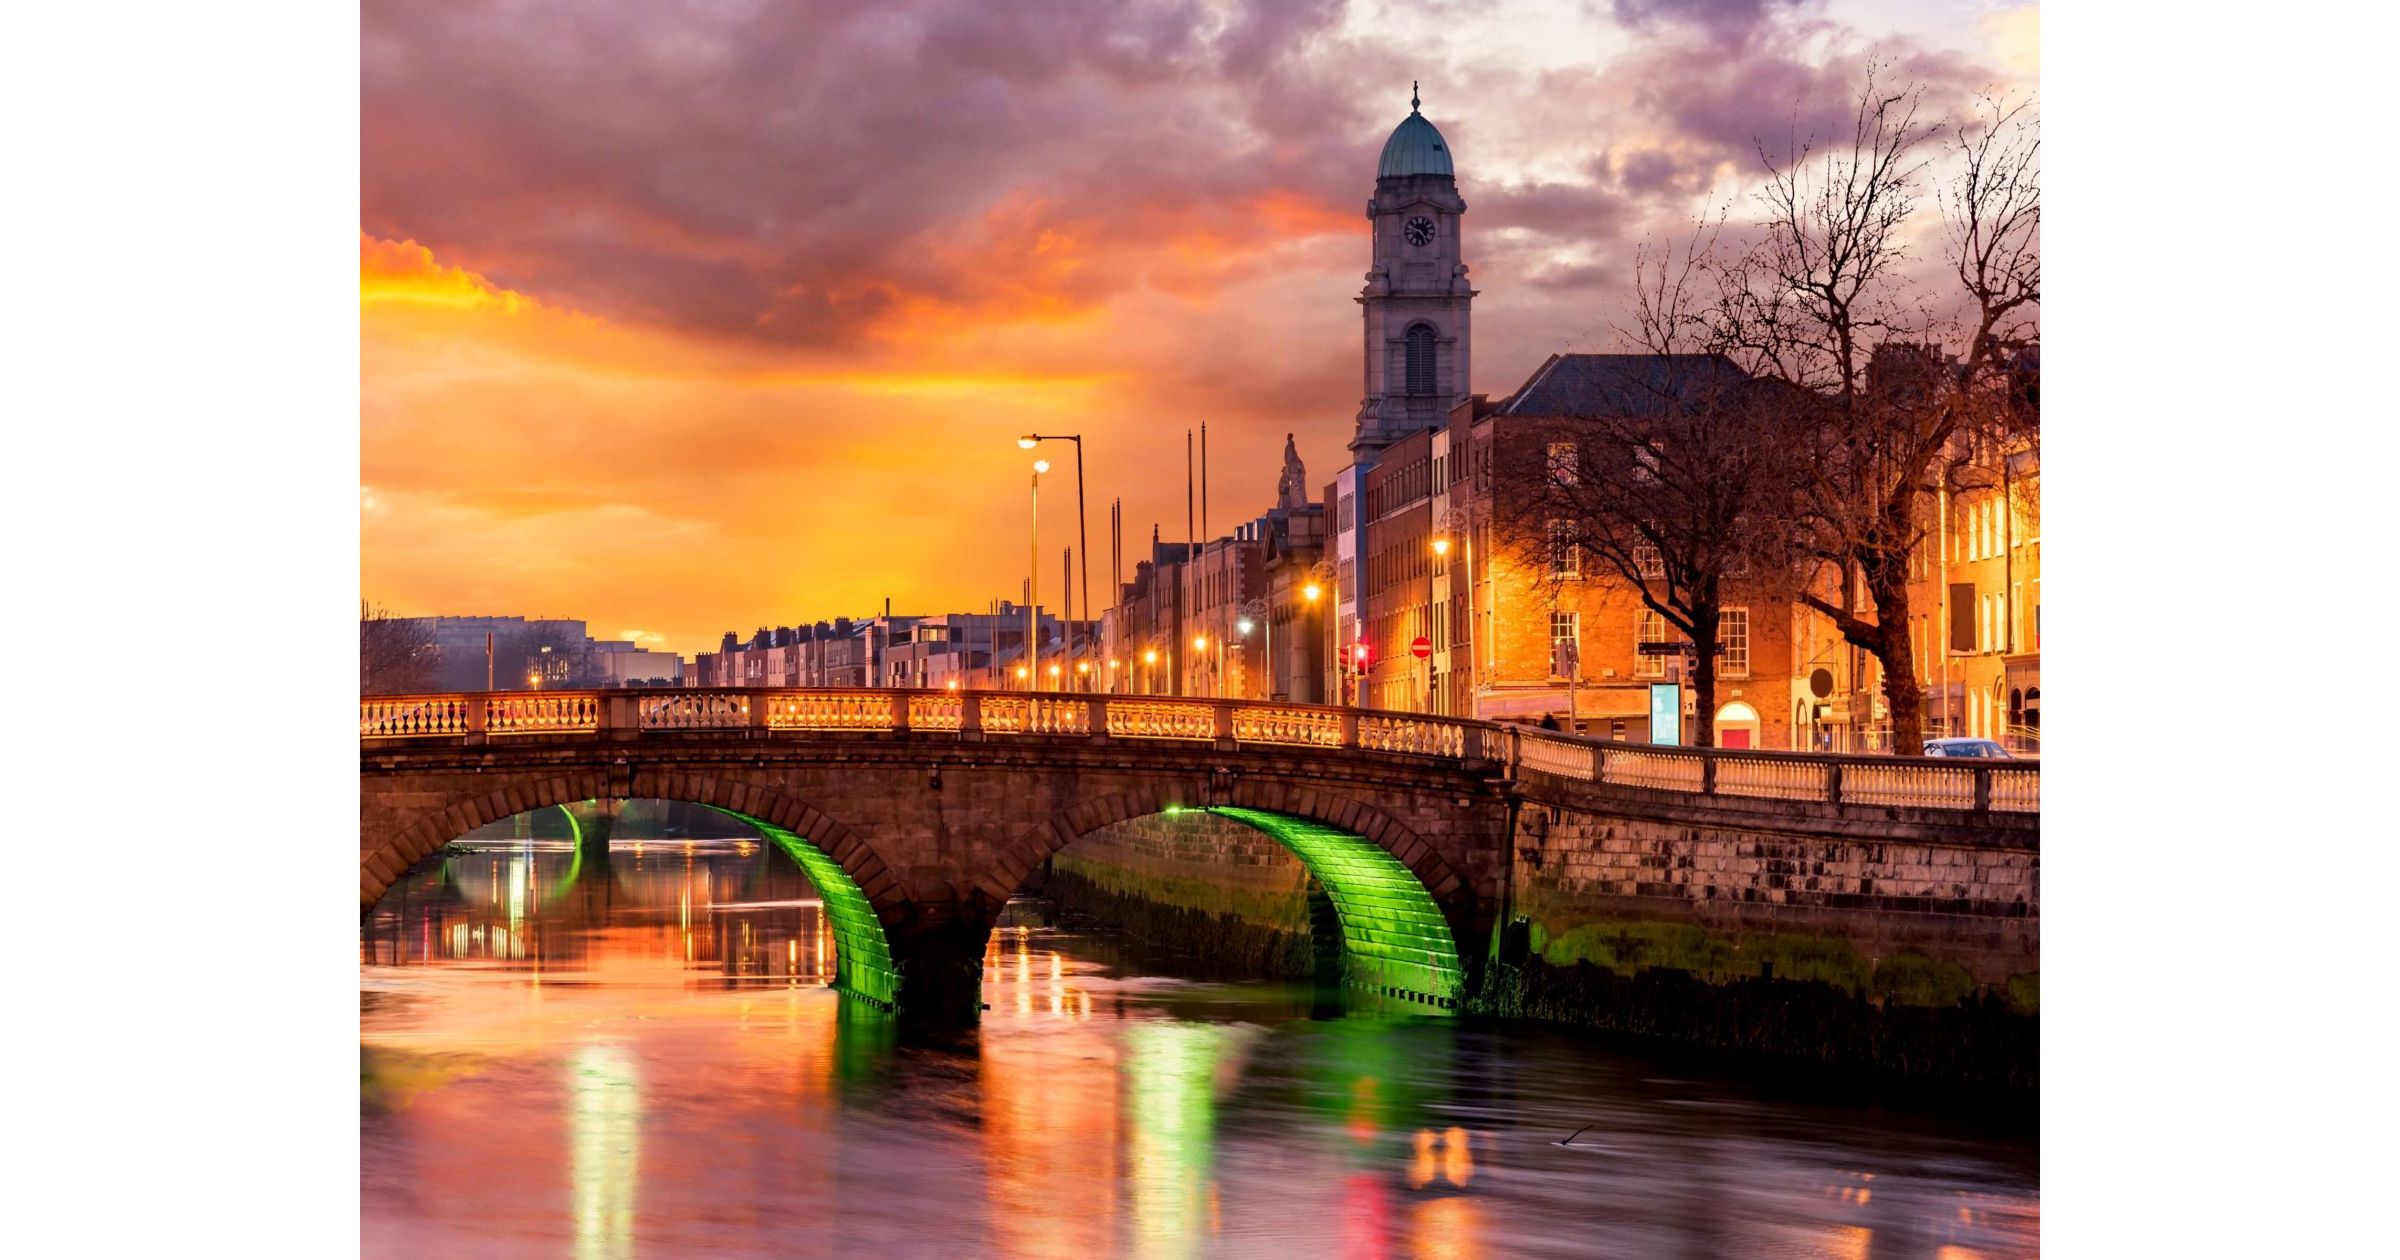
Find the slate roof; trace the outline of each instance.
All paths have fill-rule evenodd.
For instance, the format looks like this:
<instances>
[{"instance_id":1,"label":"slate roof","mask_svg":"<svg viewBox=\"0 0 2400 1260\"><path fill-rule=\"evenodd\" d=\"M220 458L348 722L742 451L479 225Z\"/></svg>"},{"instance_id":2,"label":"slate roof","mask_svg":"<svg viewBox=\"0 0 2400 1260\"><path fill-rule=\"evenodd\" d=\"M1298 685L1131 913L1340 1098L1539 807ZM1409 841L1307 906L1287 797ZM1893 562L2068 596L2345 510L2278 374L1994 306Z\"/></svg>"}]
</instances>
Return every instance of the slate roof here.
<instances>
[{"instance_id":1,"label":"slate roof","mask_svg":"<svg viewBox=\"0 0 2400 1260\"><path fill-rule=\"evenodd\" d=\"M1519 389L1495 408L1498 414L1538 416L1641 415L1662 413L1672 398L1696 398L1712 390L1732 390L1750 378L1733 362L1719 355L1569 354L1551 356Z\"/></svg>"}]
</instances>

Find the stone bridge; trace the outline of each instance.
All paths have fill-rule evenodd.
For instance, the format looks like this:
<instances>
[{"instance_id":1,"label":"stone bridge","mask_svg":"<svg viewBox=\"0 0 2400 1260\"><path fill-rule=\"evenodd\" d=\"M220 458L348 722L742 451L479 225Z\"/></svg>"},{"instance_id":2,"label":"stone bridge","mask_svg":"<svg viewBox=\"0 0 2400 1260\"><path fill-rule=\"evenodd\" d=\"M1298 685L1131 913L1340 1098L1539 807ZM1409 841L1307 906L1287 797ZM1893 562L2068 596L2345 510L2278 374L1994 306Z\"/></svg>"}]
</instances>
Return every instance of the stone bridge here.
<instances>
[{"instance_id":1,"label":"stone bridge","mask_svg":"<svg viewBox=\"0 0 2400 1260\"><path fill-rule=\"evenodd\" d=\"M1096 831L1151 814L1204 809L1268 833L1297 855L1327 891L1340 921L1347 983L1443 1009L1473 992L1516 904L1548 879L1578 870L1599 897L1676 906L1675 914L1816 916L1945 915L2032 922L2032 888L2013 901L1931 859L1932 850L2030 861L2038 842L2038 767L2022 764L1656 748L1592 741L1470 720L1250 701L1035 693L639 689L618 691L377 697L361 700L361 903L371 907L405 870L474 828L526 811L577 802L655 799L696 803L739 816L802 865L824 895L837 940L837 988L940 1024L974 1019L984 945L1002 907L1055 852ZM1816 845L1815 873L1793 877L1786 849ZM606 843L607 810L585 838Z\"/></svg>"}]
</instances>

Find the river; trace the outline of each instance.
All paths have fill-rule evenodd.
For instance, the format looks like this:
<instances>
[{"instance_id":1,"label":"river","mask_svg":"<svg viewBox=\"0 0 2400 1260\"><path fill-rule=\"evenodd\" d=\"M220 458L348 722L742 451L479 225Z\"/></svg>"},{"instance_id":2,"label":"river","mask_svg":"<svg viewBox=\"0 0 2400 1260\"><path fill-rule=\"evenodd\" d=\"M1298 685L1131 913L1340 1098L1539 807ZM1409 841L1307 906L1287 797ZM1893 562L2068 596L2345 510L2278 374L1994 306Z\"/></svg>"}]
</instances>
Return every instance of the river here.
<instances>
[{"instance_id":1,"label":"river","mask_svg":"<svg viewBox=\"0 0 2400 1260\"><path fill-rule=\"evenodd\" d=\"M997 1256L1626 1257L2012 1257L2038 1254L2038 1159L2032 1127L1917 1099L1902 1108L1845 1102L1840 1090L1583 1034L1342 1008L1342 995L1287 983L1213 979L1109 935L1003 926L987 952L983 1025L956 1045L903 1044L887 1022L826 989L834 945L813 888L787 859L748 840L620 840L607 861L579 861L568 842L503 840L463 844L412 871L366 919L361 938L362 1246L367 1257Z\"/></svg>"}]
</instances>

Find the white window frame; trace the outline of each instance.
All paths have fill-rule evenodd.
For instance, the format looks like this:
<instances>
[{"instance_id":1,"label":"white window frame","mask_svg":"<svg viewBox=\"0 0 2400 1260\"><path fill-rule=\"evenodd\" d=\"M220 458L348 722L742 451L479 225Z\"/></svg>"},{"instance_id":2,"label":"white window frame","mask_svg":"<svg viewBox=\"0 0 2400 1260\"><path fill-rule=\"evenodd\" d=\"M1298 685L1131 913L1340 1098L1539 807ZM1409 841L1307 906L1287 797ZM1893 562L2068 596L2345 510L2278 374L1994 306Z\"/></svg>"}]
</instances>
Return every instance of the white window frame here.
<instances>
[{"instance_id":1,"label":"white window frame","mask_svg":"<svg viewBox=\"0 0 2400 1260\"><path fill-rule=\"evenodd\" d=\"M1664 616L1651 609L1643 608L1637 618L1637 660L1636 677L1665 678L1667 671L1667 656L1639 654L1639 643L1669 642L1671 629Z\"/></svg>"},{"instance_id":2,"label":"white window frame","mask_svg":"<svg viewBox=\"0 0 2400 1260\"><path fill-rule=\"evenodd\" d=\"M1663 552L1658 548L1647 543L1635 543L1631 551L1637 574L1644 579L1663 579L1665 575Z\"/></svg>"},{"instance_id":3,"label":"white window frame","mask_svg":"<svg viewBox=\"0 0 2400 1260\"><path fill-rule=\"evenodd\" d=\"M1580 611L1553 611L1550 615L1550 663L1554 668L1557 661L1557 646L1562 643L1574 643L1578 675L1580 675Z\"/></svg>"},{"instance_id":4,"label":"white window frame","mask_svg":"<svg viewBox=\"0 0 2400 1260\"><path fill-rule=\"evenodd\" d=\"M1580 522L1573 518L1551 518L1547 521L1549 550L1547 569L1549 578L1565 580L1581 580Z\"/></svg>"},{"instance_id":5,"label":"white window frame","mask_svg":"<svg viewBox=\"0 0 2400 1260\"><path fill-rule=\"evenodd\" d=\"M1718 625L1718 644L1720 651L1719 677L1748 678L1752 668L1749 611L1746 607L1721 608ZM1738 640L1739 654L1733 648Z\"/></svg>"},{"instance_id":6,"label":"white window frame","mask_svg":"<svg viewBox=\"0 0 2400 1260\"><path fill-rule=\"evenodd\" d=\"M1571 441L1547 443L1545 452L1547 476L1551 486L1572 487L1579 484L1579 465L1577 444Z\"/></svg>"}]
</instances>

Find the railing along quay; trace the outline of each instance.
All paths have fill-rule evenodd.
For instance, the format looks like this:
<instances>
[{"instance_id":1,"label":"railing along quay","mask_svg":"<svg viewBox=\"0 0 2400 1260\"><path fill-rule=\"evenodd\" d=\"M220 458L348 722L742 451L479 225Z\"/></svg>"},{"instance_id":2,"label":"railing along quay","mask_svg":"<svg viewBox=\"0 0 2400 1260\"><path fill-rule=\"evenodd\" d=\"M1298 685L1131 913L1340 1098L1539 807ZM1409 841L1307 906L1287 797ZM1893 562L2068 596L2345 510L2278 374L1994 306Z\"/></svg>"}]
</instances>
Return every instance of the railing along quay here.
<instances>
[{"instance_id":1,"label":"railing along quay","mask_svg":"<svg viewBox=\"0 0 2400 1260\"><path fill-rule=\"evenodd\" d=\"M434 737L498 739L535 735L584 734L615 736L705 731L942 733L968 738L1035 736L1206 742L1226 748L1251 745L1360 750L1499 764L1511 771L1614 786L1721 797L1852 805L2030 813L2039 811L2039 765L1952 759L1689 748L1616 742L1469 719L1252 700L1050 693L843 689L626 689L366 697L360 700L361 741Z\"/></svg>"}]
</instances>

